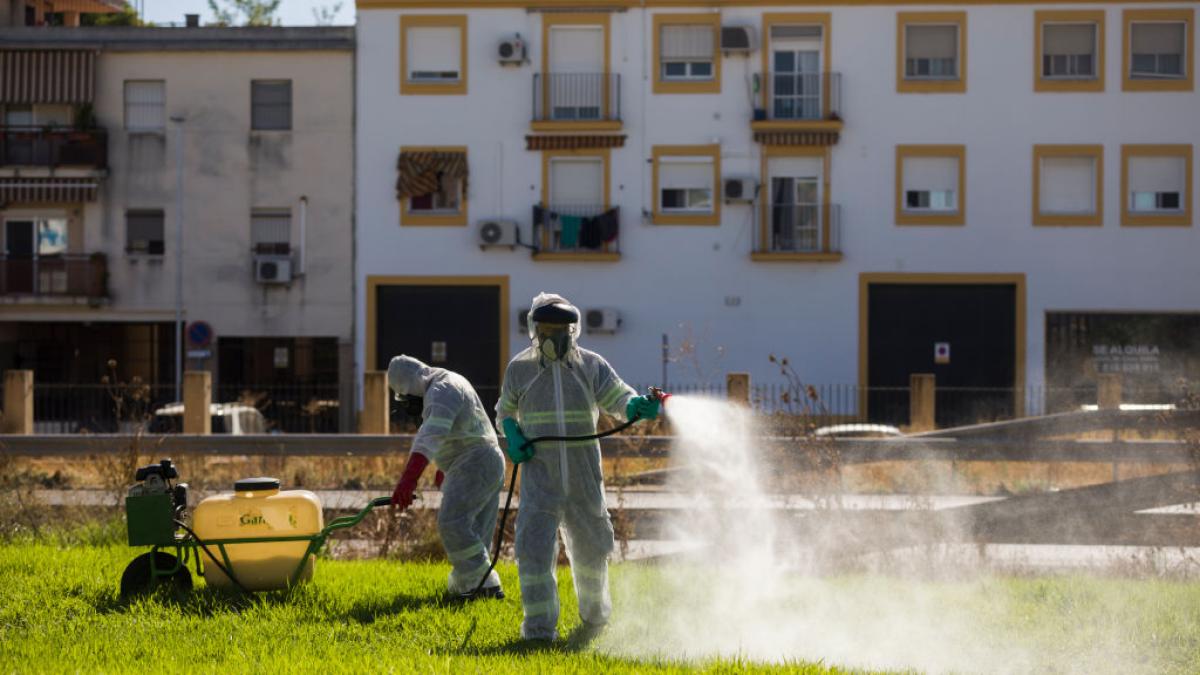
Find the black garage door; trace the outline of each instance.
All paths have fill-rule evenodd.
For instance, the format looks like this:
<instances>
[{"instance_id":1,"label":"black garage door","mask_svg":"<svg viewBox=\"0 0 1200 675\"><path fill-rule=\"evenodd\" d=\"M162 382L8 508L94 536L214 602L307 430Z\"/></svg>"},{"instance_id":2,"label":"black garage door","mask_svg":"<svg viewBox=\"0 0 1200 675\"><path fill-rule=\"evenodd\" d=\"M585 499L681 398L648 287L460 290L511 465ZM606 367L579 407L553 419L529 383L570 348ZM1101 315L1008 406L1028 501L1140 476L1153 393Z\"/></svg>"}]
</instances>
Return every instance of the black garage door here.
<instances>
[{"instance_id":1,"label":"black garage door","mask_svg":"<svg viewBox=\"0 0 1200 675\"><path fill-rule=\"evenodd\" d=\"M473 384L490 413L499 395L501 335L501 287L494 285L468 286L447 286L385 285L378 287L376 301L376 352L374 369L385 370L391 358L399 354L407 354L434 366L446 368L460 373Z\"/></svg>"},{"instance_id":2,"label":"black garage door","mask_svg":"<svg viewBox=\"0 0 1200 675\"><path fill-rule=\"evenodd\" d=\"M936 423L942 428L1012 417L1014 409L1016 338L1016 286L1012 284L975 284L873 283L868 286L868 409L871 420L899 425L908 423L909 403L907 391L889 391L885 389L908 387L912 373L934 373L937 387Z\"/></svg>"}]
</instances>

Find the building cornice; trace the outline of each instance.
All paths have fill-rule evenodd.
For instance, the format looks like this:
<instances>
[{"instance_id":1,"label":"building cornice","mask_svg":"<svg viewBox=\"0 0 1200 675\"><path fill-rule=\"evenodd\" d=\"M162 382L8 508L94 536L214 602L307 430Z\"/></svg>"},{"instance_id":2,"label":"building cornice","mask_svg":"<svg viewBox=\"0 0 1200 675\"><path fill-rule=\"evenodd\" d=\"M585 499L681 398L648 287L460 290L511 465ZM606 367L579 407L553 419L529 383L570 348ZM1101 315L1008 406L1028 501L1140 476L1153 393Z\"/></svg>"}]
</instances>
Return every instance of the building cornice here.
<instances>
[{"instance_id":1,"label":"building cornice","mask_svg":"<svg viewBox=\"0 0 1200 675\"><path fill-rule=\"evenodd\" d=\"M662 8L785 7L890 6L943 6L1070 5L1189 5L1195 0L919 0L774 0L470 0L356 0L356 8L361 9L522 9L533 11L542 10L579 9L616 11L637 8Z\"/></svg>"},{"instance_id":2,"label":"building cornice","mask_svg":"<svg viewBox=\"0 0 1200 675\"><path fill-rule=\"evenodd\" d=\"M123 27L18 27L0 28L0 49L90 49L115 52L171 51L353 51L355 47L354 27L207 27L185 28Z\"/></svg>"}]
</instances>

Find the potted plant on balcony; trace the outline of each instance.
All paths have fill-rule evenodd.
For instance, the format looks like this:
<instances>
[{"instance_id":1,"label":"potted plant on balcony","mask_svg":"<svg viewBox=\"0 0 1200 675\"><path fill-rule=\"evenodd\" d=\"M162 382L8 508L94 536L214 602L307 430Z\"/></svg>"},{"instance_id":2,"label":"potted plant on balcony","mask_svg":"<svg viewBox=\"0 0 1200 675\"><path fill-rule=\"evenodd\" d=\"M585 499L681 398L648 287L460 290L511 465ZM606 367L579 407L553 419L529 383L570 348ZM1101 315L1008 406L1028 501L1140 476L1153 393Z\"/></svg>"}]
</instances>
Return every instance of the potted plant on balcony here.
<instances>
[{"instance_id":1,"label":"potted plant on balcony","mask_svg":"<svg viewBox=\"0 0 1200 675\"><path fill-rule=\"evenodd\" d=\"M74 118L74 131L68 135L71 141L83 141L91 139L92 135L91 132L96 126L96 120L94 106L90 103L82 103L76 107Z\"/></svg>"}]
</instances>

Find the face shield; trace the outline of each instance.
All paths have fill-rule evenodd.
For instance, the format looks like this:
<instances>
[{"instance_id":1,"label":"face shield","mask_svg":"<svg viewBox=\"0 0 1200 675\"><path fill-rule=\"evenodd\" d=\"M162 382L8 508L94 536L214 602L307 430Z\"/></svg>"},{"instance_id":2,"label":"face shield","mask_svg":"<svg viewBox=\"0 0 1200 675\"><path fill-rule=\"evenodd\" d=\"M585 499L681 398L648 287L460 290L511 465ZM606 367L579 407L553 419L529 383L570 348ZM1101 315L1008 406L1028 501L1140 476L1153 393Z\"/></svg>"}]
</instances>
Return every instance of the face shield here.
<instances>
[{"instance_id":1,"label":"face shield","mask_svg":"<svg viewBox=\"0 0 1200 675\"><path fill-rule=\"evenodd\" d=\"M541 294L535 300L529 316L529 334L534 346L542 357L552 361L564 359L574 346L580 330L579 321L580 315L577 309L560 296Z\"/></svg>"}]
</instances>

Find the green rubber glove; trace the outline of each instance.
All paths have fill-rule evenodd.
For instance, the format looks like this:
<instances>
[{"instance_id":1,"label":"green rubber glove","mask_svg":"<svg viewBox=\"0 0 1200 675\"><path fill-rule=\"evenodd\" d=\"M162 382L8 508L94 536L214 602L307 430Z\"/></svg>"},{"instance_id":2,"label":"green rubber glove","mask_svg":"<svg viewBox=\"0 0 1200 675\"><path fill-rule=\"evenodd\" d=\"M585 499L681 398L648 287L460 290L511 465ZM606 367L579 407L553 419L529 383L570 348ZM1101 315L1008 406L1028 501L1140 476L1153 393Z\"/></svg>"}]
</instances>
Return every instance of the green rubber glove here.
<instances>
[{"instance_id":1,"label":"green rubber glove","mask_svg":"<svg viewBox=\"0 0 1200 675\"><path fill-rule=\"evenodd\" d=\"M637 396L629 400L626 409L627 419L632 420L636 416L641 420L654 420L657 416L659 412L660 404L658 400L649 398L645 396Z\"/></svg>"},{"instance_id":2,"label":"green rubber glove","mask_svg":"<svg viewBox=\"0 0 1200 675\"><path fill-rule=\"evenodd\" d=\"M502 420L502 427L507 440L506 453L514 464L519 464L532 458L534 454L532 445L526 447L528 440L522 432L516 420L509 418Z\"/></svg>"}]
</instances>

